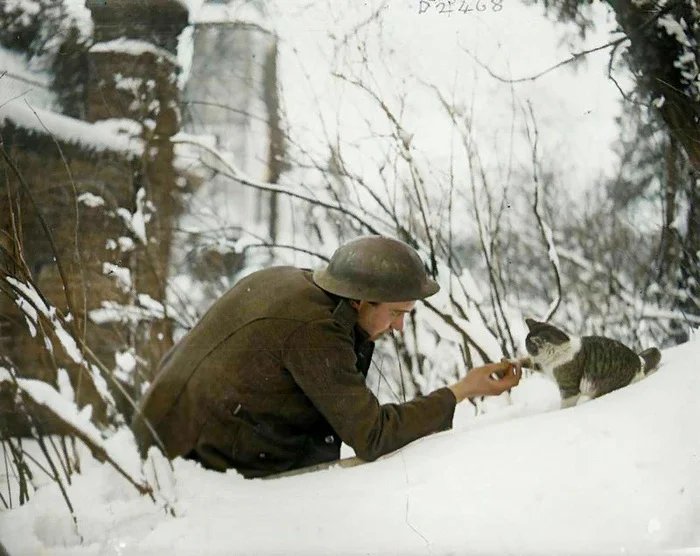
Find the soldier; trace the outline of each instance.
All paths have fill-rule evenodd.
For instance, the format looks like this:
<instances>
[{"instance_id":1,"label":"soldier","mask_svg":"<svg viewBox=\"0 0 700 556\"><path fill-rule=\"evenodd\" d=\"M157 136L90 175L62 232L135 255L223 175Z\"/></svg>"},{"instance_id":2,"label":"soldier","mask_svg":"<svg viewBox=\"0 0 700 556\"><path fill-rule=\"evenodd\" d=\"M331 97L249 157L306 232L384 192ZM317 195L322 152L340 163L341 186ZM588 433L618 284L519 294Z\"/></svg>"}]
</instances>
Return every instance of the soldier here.
<instances>
[{"instance_id":1,"label":"soldier","mask_svg":"<svg viewBox=\"0 0 700 556\"><path fill-rule=\"evenodd\" d=\"M196 325L164 357L155 378L141 402L131 426L142 451L159 444L169 458L181 456L199 461L203 466L221 471L233 468L247 478L259 477L339 459L341 441L353 448L360 459L371 461L431 433L451 428L456 404L469 397L500 394L518 384L522 371L509 362L489 364L473 370L457 383L404 403L381 405L365 383L376 339L389 330L402 331L405 317L418 301L435 294L440 288L426 273L419 255L403 241L372 235L351 241L337 249L326 268L314 272L293 267L273 267L247 275L217 301Z\"/></svg>"}]
</instances>

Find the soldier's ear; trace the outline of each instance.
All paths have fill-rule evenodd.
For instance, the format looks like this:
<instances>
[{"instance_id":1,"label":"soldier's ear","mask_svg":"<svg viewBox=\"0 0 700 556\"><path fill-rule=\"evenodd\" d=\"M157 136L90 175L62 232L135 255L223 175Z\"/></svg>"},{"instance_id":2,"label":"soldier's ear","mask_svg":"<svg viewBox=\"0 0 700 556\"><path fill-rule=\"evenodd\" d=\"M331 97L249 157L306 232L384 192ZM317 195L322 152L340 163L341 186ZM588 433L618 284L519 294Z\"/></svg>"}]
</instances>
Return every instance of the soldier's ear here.
<instances>
[{"instance_id":1,"label":"soldier's ear","mask_svg":"<svg viewBox=\"0 0 700 556\"><path fill-rule=\"evenodd\" d=\"M529 331L531 331L533 327L540 323L537 321L531 318L526 318L525 321Z\"/></svg>"}]
</instances>

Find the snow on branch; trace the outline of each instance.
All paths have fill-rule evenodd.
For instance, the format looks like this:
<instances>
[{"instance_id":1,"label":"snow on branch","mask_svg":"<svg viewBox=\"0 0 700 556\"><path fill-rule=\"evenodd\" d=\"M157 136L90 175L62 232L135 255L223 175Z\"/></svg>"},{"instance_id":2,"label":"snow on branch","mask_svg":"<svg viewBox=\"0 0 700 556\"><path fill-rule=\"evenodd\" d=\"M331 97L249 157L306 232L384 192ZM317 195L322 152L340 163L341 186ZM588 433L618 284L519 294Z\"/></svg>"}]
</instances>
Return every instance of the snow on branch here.
<instances>
[{"instance_id":1,"label":"snow on branch","mask_svg":"<svg viewBox=\"0 0 700 556\"><path fill-rule=\"evenodd\" d=\"M98 393L110 411L114 411L115 401L107 386L106 381L100 372L97 366L87 361L77 344L73 336L68 332L64 326L66 319L60 315L56 308L48 303L31 282L23 282L11 276L3 276L4 281L10 285L15 294L16 303L30 326L30 331L35 333L40 326L40 316L48 322L57 339L70 359L75 363L88 371ZM51 347L50 340L46 336L47 347Z\"/></svg>"},{"instance_id":2,"label":"snow on branch","mask_svg":"<svg viewBox=\"0 0 700 556\"><path fill-rule=\"evenodd\" d=\"M658 18L657 23L664 31L678 43L678 54L673 64L675 68L679 70L681 79L688 88L683 92L693 100L697 100L700 96L700 81L699 83L700 70L698 66L698 45L693 32L682 17L678 20L671 14L665 14Z\"/></svg>"},{"instance_id":3,"label":"snow on branch","mask_svg":"<svg viewBox=\"0 0 700 556\"><path fill-rule=\"evenodd\" d=\"M115 213L121 217L126 227L134 236L140 240L143 245L147 245L146 225L151 219L154 208L150 202L146 200L146 195L145 190L142 186L137 192L136 197L136 209L133 213L124 208L118 208Z\"/></svg>"},{"instance_id":4,"label":"snow on branch","mask_svg":"<svg viewBox=\"0 0 700 556\"><path fill-rule=\"evenodd\" d=\"M120 464L118 454L110 452L105 444L99 431L90 420L88 406L81 411L76 404L65 397L57 390L43 381L16 377L11 371L4 367L0 367L0 383L8 383L16 388L17 392L29 413L30 420L37 405L47 409L53 417L57 418L67 433L80 439L88 447L95 458L100 461L106 461L136 488L140 494L147 494L155 502L152 487L140 479L135 479L124 469L124 465ZM40 434L40 430L35 430L34 435Z\"/></svg>"},{"instance_id":5,"label":"snow on branch","mask_svg":"<svg viewBox=\"0 0 700 556\"><path fill-rule=\"evenodd\" d=\"M128 323L135 325L144 322L151 322L161 320L167 315L174 318L177 313L173 307L167 306L151 297L147 294L137 294L135 304L123 304L113 301L102 301L101 308L89 311L89 316L92 322L96 324L117 323ZM178 325L188 329L191 325L189 323L175 319Z\"/></svg>"}]
</instances>

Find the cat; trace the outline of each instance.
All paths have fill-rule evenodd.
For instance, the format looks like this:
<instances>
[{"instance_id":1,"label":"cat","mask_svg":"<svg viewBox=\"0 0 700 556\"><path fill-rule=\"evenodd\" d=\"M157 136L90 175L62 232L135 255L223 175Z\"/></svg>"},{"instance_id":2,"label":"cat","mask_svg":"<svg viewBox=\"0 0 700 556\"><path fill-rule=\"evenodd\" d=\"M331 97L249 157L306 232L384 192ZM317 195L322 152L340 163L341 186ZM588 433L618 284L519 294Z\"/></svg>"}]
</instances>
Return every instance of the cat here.
<instances>
[{"instance_id":1,"label":"cat","mask_svg":"<svg viewBox=\"0 0 700 556\"><path fill-rule=\"evenodd\" d=\"M580 404L603 395L637 381L656 369L660 363L661 353L656 347L647 349L638 354L618 341L603 336L586 336L579 338L570 335L551 324L530 319L525 319L529 330L525 343L529 357L520 361L524 367L532 367L545 373L557 383L562 399L562 408Z\"/></svg>"}]
</instances>

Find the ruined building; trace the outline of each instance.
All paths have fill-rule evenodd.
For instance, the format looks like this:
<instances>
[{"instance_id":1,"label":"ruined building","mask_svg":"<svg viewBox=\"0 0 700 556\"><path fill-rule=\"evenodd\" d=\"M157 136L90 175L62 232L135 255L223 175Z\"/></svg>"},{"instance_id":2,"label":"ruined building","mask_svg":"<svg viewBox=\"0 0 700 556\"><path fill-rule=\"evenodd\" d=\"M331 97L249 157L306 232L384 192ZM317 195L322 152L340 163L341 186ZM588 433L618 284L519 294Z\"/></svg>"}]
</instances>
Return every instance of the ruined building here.
<instances>
[{"instance_id":1,"label":"ruined building","mask_svg":"<svg viewBox=\"0 0 700 556\"><path fill-rule=\"evenodd\" d=\"M0 128L3 156L0 166L0 301L1 367L56 385L59 375L68 376L78 405L91 404L95 421L109 421L101 385L90 377L97 366L83 362L100 360L110 390L124 414L129 415L128 405L118 392L123 388L136 397L160 358L171 345L175 316L166 303L166 284L172 240L172 230L181 211L183 193L197 187L197 179L178 159L171 137L181 129L176 51L178 37L188 22L188 10L180 0L86 0L92 21L92 38L82 52L61 53L75 60L74 72L55 76L52 85L58 98L64 100L62 110L38 108L20 98L6 100L0 109ZM22 433L25 424L15 416L11 384L6 380L0 389L0 408L5 434ZM57 318L46 306L56 307L65 318ZM70 341L64 330L80 341ZM45 317L31 317L46 311Z\"/></svg>"}]
</instances>

